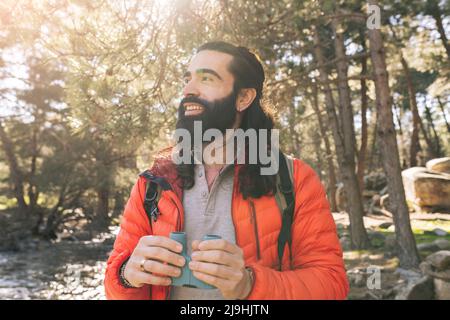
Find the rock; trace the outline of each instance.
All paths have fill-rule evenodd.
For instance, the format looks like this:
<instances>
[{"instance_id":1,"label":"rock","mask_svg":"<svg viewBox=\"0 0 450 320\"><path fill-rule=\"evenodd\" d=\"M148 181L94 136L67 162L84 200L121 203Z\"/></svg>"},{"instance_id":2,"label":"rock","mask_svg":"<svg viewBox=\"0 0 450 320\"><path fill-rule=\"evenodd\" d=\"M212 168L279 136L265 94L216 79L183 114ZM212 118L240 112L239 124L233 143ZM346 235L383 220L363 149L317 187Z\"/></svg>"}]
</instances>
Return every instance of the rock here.
<instances>
[{"instance_id":1,"label":"rock","mask_svg":"<svg viewBox=\"0 0 450 320\"><path fill-rule=\"evenodd\" d=\"M363 287L365 285L364 276L365 275L359 274L354 274L348 277L351 284L352 284L357 287Z\"/></svg>"},{"instance_id":2,"label":"rock","mask_svg":"<svg viewBox=\"0 0 450 320\"><path fill-rule=\"evenodd\" d=\"M447 236L448 234L448 232L440 228L436 228L431 231L438 236Z\"/></svg>"},{"instance_id":3,"label":"rock","mask_svg":"<svg viewBox=\"0 0 450 320\"><path fill-rule=\"evenodd\" d=\"M440 279L435 278L433 279L434 283L435 297L438 300L450 300L450 282Z\"/></svg>"},{"instance_id":4,"label":"rock","mask_svg":"<svg viewBox=\"0 0 450 320\"><path fill-rule=\"evenodd\" d=\"M428 256L427 255L426 261L430 263L437 271L441 271L445 270L450 269L450 251L447 251L443 250L434 253Z\"/></svg>"},{"instance_id":5,"label":"rock","mask_svg":"<svg viewBox=\"0 0 450 320\"><path fill-rule=\"evenodd\" d=\"M413 167L402 171L402 177L407 201L423 210L428 210L433 207L442 208L450 208L450 174L432 173L425 168L421 167Z\"/></svg>"},{"instance_id":6,"label":"rock","mask_svg":"<svg viewBox=\"0 0 450 320\"><path fill-rule=\"evenodd\" d=\"M395 292L394 288L389 288L391 289L383 290L382 293L382 299L389 300L393 299L394 297L395 299Z\"/></svg>"},{"instance_id":7,"label":"rock","mask_svg":"<svg viewBox=\"0 0 450 320\"><path fill-rule=\"evenodd\" d=\"M438 239L434 241L433 240L433 244L437 246L440 250L450 250L450 241L445 239Z\"/></svg>"},{"instance_id":8,"label":"rock","mask_svg":"<svg viewBox=\"0 0 450 320\"><path fill-rule=\"evenodd\" d=\"M368 291L362 291L364 292L359 292L353 293L355 292L350 292L348 298L350 300L368 300L370 298L368 293L366 292Z\"/></svg>"},{"instance_id":9,"label":"rock","mask_svg":"<svg viewBox=\"0 0 450 320\"><path fill-rule=\"evenodd\" d=\"M421 243L417 245L417 249L420 251L428 251L435 252L440 250L440 248L433 242L429 242L425 243Z\"/></svg>"},{"instance_id":10,"label":"rock","mask_svg":"<svg viewBox=\"0 0 450 320\"><path fill-rule=\"evenodd\" d=\"M406 286L402 286L398 288L396 288L397 294L395 297L396 300L430 300L434 299L434 283L432 278L428 276L424 276L416 279L416 277L408 279Z\"/></svg>"},{"instance_id":11,"label":"rock","mask_svg":"<svg viewBox=\"0 0 450 320\"><path fill-rule=\"evenodd\" d=\"M414 270L399 268L397 268L395 272L395 274L399 274L400 278L406 281L418 280L418 279L422 277L422 274L418 271L420 270Z\"/></svg>"},{"instance_id":12,"label":"rock","mask_svg":"<svg viewBox=\"0 0 450 320\"><path fill-rule=\"evenodd\" d=\"M15 288L0 288L0 297L2 297L2 299L11 300L29 300L30 298L30 293L28 289L24 287L17 287Z\"/></svg>"},{"instance_id":13,"label":"rock","mask_svg":"<svg viewBox=\"0 0 450 320\"><path fill-rule=\"evenodd\" d=\"M433 159L429 161L426 163L426 167L429 171L434 172L450 174L450 157L446 157L442 158L439 158Z\"/></svg>"},{"instance_id":14,"label":"rock","mask_svg":"<svg viewBox=\"0 0 450 320\"><path fill-rule=\"evenodd\" d=\"M431 277L440 279L446 281L450 281L450 270L440 271L436 271L434 267L432 266L430 262L424 261L420 264L420 268L423 274L431 276Z\"/></svg>"},{"instance_id":15,"label":"rock","mask_svg":"<svg viewBox=\"0 0 450 320\"><path fill-rule=\"evenodd\" d=\"M390 222L385 222L381 224L378 226L378 227L382 229L387 229L394 224Z\"/></svg>"}]
</instances>

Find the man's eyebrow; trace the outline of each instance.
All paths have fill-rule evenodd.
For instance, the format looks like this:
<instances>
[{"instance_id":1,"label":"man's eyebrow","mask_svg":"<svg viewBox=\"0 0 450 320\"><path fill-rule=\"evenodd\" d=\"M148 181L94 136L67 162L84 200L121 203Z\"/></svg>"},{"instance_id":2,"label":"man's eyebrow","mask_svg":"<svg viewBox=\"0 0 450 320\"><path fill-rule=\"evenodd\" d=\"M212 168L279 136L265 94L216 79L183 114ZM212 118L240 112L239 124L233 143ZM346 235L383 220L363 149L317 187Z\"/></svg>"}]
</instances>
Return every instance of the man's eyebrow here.
<instances>
[{"instance_id":1,"label":"man's eyebrow","mask_svg":"<svg viewBox=\"0 0 450 320\"><path fill-rule=\"evenodd\" d=\"M211 74L218 78L218 79L223 80L221 76L215 71L211 69L205 68L200 68L202 69L197 69L196 72L198 74L202 74L206 73ZM191 72L190 71L186 71L183 76L183 77L187 77L191 76Z\"/></svg>"}]
</instances>

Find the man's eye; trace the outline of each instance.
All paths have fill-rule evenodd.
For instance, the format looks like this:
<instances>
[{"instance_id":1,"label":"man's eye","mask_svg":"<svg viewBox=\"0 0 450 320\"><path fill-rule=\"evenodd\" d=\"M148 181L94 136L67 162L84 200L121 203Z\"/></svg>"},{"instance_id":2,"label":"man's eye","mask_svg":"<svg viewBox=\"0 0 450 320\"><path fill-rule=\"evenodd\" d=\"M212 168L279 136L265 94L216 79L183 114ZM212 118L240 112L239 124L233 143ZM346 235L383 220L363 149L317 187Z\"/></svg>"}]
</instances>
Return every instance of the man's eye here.
<instances>
[{"instance_id":1,"label":"man's eye","mask_svg":"<svg viewBox=\"0 0 450 320\"><path fill-rule=\"evenodd\" d=\"M211 77L207 76L202 76L201 79L201 81L208 81L212 80Z\"/></svg>"},{"instance_id":2,"label":"man's eye","mask_svg":"<svg viewBox=\"0 0 450 320\"><path fill-rule=\"evenodd\" d=\"M190 79L189 78L185 78L182 80L184 84L187 84L188 83Z\"/></svg>"}]
</instances>

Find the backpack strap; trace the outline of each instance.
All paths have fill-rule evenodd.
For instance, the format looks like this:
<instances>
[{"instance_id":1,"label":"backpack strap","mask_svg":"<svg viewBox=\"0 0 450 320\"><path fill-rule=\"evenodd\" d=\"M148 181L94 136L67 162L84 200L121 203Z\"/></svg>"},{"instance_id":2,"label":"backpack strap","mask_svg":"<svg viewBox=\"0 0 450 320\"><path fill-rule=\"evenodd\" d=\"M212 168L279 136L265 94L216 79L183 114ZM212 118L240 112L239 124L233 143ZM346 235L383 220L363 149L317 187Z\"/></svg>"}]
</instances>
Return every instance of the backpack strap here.
<instances>
[{"instance_id":1,"label":"backpack strap","mask_svg":"<svg viewBox=\"0 0 450 320\"><path fill-rule=\"evenodd\" d=\"M282 216L282 224L278 239L278 249L279 265L280 271L282 266L282 260L286 244L291 248L292 239L291 228L293 220L295 202L293 186L293 158L286 155L280 152L279 157L280 162L279 173L277 176L277 190L275 197Z\"/></svg>"},{"instance_id":2,"label":"backpack strap","mask_svg":"<svg viewBox=\"0 0 450 320\"><path fill-rule=\"evenodd\" d=\"M146 180L146 188L145 197L143 205L148 217L150 222L153 220L155 223L160 213L158 209L157 204L161 195L161 190L171 190L171 186L164 178L155 176L148 170L147 170L138 175L141 177L144 177Z\"/></svg>"}]
</instances>

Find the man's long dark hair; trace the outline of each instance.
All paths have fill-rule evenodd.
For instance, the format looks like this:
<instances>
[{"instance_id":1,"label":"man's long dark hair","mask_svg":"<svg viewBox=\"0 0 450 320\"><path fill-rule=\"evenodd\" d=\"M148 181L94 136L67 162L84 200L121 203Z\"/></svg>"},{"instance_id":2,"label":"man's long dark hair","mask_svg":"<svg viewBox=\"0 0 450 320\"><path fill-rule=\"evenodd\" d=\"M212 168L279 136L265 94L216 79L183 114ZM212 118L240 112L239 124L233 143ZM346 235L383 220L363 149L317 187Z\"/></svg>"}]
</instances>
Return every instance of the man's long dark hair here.
<instances>
[{"instance_id":1,"label":"man's long dark hair","mask_svg":"<svg viewBox=\"0 0 450 320\"><path fill-rule=\"evenodd\" d=\"M256 96L252 103L244 112L240 128L244 130L251 129L255 129L258 134L258 129L265 129L269 132L268 139L268 148L270 148L270 133L274 126L274 122L272 114L268 110L264 110L261 104L265 76L263 68L258 58L245 47L238 47L222 41L216 42L209 42L199 47L197 51L211 50L229 54L234 57L227 68L234 77L234 85L233 89L236 94L243 88L256 88ZM249 197L256 198L266 195L274 194L276 191L276 175L260 175L260 169L265 166L260 163L259 154L259 134L257 142L258 160L256 164L248 164L248 146L246 149L246 163L241 166L238 173L238 178L239 190L245 199ZM184 189L189 189L193 187L194 183L194 170L195 164L181 164L177 166L178 176ZM266 155L271 150L268 149Z\"/></svg>"}]
</instances>

